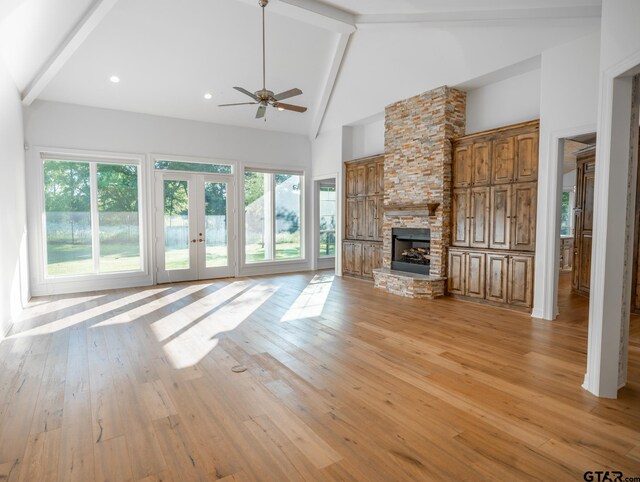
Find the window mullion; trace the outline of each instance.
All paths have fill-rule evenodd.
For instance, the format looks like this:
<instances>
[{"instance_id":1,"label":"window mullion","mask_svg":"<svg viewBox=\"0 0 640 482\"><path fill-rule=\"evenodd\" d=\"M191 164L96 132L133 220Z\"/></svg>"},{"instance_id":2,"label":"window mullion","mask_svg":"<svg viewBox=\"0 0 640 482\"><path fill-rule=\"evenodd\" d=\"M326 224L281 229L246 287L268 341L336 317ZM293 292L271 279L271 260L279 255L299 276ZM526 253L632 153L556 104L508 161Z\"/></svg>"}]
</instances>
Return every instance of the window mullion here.
<instances>
[{"instance_id":1,"label":"window mullion","mask_svg":"<svg viewBox=\"0 0 640 482\"><path fill-rule=\"evenodd\" d=\"M99 273L100 248L99 229L98 197L97 168L97 164L94 162L89 163L90 169L90 193L91 209L92 243L93 262L94 272Z\"/></svg>"},{"instance_id":2,"label":"window mullion","mask_svg":"<svg viewBox=\"0 0 640 482\"><path fill-rule=\"evenodd\" d=\"M272 260L276 260L276 195L276 180L275 178L276 174L272 173L270 176L270 190L271 194L270 198L271 204L271 244L272 249L271 258Z\"/></svg>"}]
</instances>

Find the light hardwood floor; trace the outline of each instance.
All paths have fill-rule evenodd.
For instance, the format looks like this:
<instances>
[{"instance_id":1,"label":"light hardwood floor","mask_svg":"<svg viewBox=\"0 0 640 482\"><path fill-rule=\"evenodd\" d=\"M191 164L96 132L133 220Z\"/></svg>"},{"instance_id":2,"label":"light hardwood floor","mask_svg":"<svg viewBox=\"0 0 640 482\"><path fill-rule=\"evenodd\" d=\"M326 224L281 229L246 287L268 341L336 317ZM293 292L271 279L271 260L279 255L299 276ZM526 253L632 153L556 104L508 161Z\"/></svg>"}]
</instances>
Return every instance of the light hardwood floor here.
<instances>
[{"instance_id":1,"label":"light hardwood floor","mask_svg":"<svg viewBox=\"0 0 640 482\"><path fill-rule=\"evenodd\" d=\"M627 476L640 476L640 322L633 318L628 383L617 400L598 400L580 388L586 360L586 299L561 291L561 318L556 322L534 321L524 314L445 298L434 301L408 300L384 293L359 280L334 278L329 271L154 287L34 299L23 320L0 345L0 479L13 481L168 480L276 481L293 480L572 480L583 480L585 470L621 470ZM237 374L230 369L241 364L248 370Z\"/></svg>"}]
</instances>

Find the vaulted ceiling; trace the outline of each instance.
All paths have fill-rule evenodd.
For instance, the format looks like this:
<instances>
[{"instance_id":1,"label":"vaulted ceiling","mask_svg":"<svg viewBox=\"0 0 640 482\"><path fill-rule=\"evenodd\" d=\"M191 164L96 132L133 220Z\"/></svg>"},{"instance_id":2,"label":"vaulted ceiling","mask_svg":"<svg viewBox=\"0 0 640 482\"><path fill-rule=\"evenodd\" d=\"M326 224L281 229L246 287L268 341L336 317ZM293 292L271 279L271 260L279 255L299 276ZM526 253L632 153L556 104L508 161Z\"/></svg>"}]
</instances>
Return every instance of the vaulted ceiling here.
<instances>
[{"instance_id":1,"label":"vaulted ceiling","mask_svg":"<svg viewBox=\"0 0 640 482\"><path fill-rule=\"evenodd\" d=\"M4 0L0 6L0 51L27 104L40 99L316 136L319 130L347 124L381 112L386 104L442 84L454 85L535 56L548 47L594 30L599 22L600 0L311 0L271 0L267 10L267 89L277 92L299 86L304 94L290 101L310 108L305 114L269 110L266 122L254 119L255 106L220 108L217 104L249 100L232 88L239 85L253 92L261 88L261 17L257 0L87 0ZM108 80L115 74L122 80L116 85ZM202 98L208 91L214 96L209 101Z\"/></svg>"}]
</instances>

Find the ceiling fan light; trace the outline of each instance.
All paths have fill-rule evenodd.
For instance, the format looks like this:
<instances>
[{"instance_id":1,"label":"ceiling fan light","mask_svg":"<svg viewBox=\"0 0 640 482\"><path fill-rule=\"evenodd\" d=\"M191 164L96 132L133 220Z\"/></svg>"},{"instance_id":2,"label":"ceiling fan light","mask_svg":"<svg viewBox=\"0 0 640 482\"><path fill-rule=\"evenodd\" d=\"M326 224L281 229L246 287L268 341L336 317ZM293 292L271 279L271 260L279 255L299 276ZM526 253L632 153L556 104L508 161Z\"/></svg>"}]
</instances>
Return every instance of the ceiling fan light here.
<instances>
[{"instance_id":1,"label":"ceiling fan light","mask_svg":"<svg viewBox=\"0 0 640 482\"><path fill-rule=\"evenodd\" d=\"M278 110L280 111L284 111L285 109L281 107L277 107Z\"/></svg>"}]
</instances>

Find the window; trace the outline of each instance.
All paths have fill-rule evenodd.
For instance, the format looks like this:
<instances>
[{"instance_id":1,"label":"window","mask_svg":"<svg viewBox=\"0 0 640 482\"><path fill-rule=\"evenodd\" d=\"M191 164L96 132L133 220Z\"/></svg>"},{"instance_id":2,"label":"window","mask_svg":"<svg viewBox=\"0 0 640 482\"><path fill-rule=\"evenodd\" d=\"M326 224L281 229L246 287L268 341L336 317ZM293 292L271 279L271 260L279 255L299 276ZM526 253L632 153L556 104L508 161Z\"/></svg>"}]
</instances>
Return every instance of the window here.
<instances>
[{"instance_id":1,"label":"window","mask_svg":"<svg viewBox=\"0 0 640 482\"><path fill-rule=\"evenodd\" d=\"M561 204L561 227L560 232L561 236L573 236L573 218L574 196L574 192L572 188L568 190L563 190Z\"/></svg>"},{"instance_id":2,"label":"window","mask_svg":"<svg viewBox=\"0 0 640 482\"><path fill-rule=\"evenodd\" d=\"M56 277L141 270L141 246L139 206L139 167L138 163L100 162L85 160L47 159L43 159L46 251L46 275Z\"/></svg>"},{"instance_id":3,"label":"window","mask_svg":"<svg viewBox=\"0 0 640 482\"><path fill-rule=\"evenodd\" d=\"M250 263L278 260L299 259L303 258L302 247L302 192L303 176L295 173L273 173L247 170L244 177L245 193L245 262Z\"/></svg>"},{"instance_id":4,"label":"window","mask_svg":"<svg viewBox=\"0 0 640 482\"><path fill-rule=\"evenodd\" d=\"M330 185L326 185L320 184L319 189L319 256L322 258L335 256L336 242L336 216L337 212L336 203L336 189L334 184Z\"/></svg>"},{"instance_id":5,"label":"window","mask_svg":"<svg viewBox=\"0 0 640 482\"><path fill-rule=\"evenodd\" d=\"M162 170L183 171L205 173L232 174L233 170L231 165L210 163L204 163L189 161L189 162L169 160L156 160L154 164L155 169Z\"/></svg>"}]
</instances>

